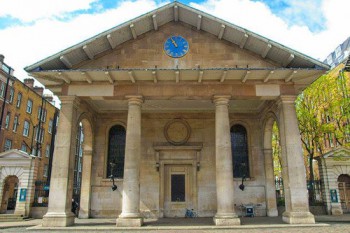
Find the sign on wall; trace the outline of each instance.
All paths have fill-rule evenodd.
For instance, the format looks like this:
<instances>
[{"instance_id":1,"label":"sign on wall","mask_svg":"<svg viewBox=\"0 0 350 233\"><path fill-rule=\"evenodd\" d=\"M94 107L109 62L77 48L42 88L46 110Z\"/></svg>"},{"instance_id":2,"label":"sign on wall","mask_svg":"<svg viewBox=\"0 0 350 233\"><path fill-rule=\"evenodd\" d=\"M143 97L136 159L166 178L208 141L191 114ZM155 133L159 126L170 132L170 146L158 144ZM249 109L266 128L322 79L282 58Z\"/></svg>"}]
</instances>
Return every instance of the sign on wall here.
<instances>
[{"instance_id":1,"label":"sign on wall","mask_svg":"<svg viewBox=\"0 0 350 233\"><path fill-rule=\"evenodd\" d=\"M24 202L26 201L26 197L27 189L23 188L20 189L20 194L19 201Z\"/></svg>"},{"instance_id":2,"label":"sign on wall","mask_svg":"<svg viewBox=\"0 0 350 233\"><path fill-rule=\"evenodd\" d=\"M330 189L330 195L332 204L333 203L337 203L338 201L337 190L335 189Z\"/></svg>"}]
</instances>

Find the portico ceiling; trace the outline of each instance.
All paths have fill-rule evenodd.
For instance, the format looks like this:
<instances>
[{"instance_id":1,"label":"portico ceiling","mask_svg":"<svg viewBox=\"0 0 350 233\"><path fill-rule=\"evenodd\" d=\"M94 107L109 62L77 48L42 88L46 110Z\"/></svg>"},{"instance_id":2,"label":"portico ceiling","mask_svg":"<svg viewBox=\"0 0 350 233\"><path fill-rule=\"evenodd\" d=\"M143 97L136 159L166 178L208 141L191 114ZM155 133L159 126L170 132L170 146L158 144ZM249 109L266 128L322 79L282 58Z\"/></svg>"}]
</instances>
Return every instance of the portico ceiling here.
<instances>
[{"instance_id":1,"label":"portico ceiling","mask_svg":"<svg viewBox=\"0 0 350 233\"><path fill-rule=\"evenodd\" d=\"M328 70L329 66L319 61L245 29L188 6L175 1L99 34L91 38L53 55L25 68L25 70L47 87L76 82L85 82L89 83L100 82L108 82L112 84L119 82L130 82L149 81L153 82L172 81L178 82L187 81L212 81L239 80L244 83L248 80L259 80L266 82L278 79L287 82L293 81L298 84L309 84ZM91 70L79 69L81 62L97 59L98 55L112 50L125 42L136 39L141 35L156 29L172 21L184 23L214 35L220 40L224 40L259 55L262 59L267 59L277 63L281 67L268 69L250 67L245 69L234 67L203 69L151 69L140 69L133 67L126 69L98 69Z\"/></svg>"}]
</instances>

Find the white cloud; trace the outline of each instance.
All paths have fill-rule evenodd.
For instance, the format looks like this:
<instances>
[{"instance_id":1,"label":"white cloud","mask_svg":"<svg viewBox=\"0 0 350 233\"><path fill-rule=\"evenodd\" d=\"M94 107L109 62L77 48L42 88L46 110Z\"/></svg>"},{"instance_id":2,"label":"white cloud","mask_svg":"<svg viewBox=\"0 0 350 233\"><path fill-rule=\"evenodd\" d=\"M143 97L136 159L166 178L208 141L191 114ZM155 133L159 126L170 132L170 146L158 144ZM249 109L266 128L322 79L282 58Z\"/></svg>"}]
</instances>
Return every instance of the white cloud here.
<instances>
[{"instance_id":1,"label":"white cloud","mask_svg":"<svg viewBox=\"0 0 350 233\"><path fill-rule=\"evenodd\" d=\"M350 35L347 24L350 20L350 15L347 10L350 9L350 1L346 0L323 0L320 6L326 20L324 23L326 26L324 31L313 32L306 26L295 25L289 26L285 20L274 15L268 7L261 2L254 2L247 0L210 0L200 4L190 4L194 7L209 13L252 31L312 57L322 60ZM311 17L322 17L315 15Z\"/></svg>"},{"instance_id":2,"label":"white cloud","mask_svg":"<svg viewBox=\"0 0 350 233\"><path fill-rule=\"evenodd\" d=\"M140 0L138 1L125 1L120 4L118 8L108 10L102 13L90 14L82 14L69 21L60 21L54 18L46 18L38 20L32 25L28 26L16 26L0 30L0 36L1 40L0 47L0 53L5 55L5 63L11 66L15 69L15 76L22 80L27 77L27 73L23 69L23 68L58 52L82 41L106 30L158 7L158 6L153 0Z\"/></svg>"},{"instance_id":3,"label":"white cloud","mask_svg":"<svg viewBox=\"0 0 350 233\"><path fill-rule=\"evenodd\" d=\"M11 17L19 20L23 22L33 22L39 19L46 18L56 17L60 17L64 14L75 11L80 10L85 10L90 9L92 3L99 0L2 0L0 3L0 17Z\"/></svg>"}]
</instances>

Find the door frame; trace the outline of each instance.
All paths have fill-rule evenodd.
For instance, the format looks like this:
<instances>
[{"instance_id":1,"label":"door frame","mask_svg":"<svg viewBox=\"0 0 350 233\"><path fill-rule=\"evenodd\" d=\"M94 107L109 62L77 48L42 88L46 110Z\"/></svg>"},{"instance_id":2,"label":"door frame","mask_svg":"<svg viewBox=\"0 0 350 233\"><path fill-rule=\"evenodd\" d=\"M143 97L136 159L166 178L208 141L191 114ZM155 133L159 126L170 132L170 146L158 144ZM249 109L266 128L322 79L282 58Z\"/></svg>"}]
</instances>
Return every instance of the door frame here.
<instances>
[{"instance_id":1,"label":"door frame","mask_svg":"<svg viewBox=\"0 0 350 233\"><path fill-rule=\"evenodd\" d=\"M200 159L202 147L202 143L195 143L194 145L178 146L168 145L154 146L156 163L159 168L159 217L163 218L164 216L165 189L166 176L165 171L167 165L189 166L191 174L191 178L192 180L188 183L192 183L192 197L190 197L192 201L192 208L198 211L198 196L197 192L198 188L197 179L197 174L200 170Z\"/></svg>"}]
</instances>

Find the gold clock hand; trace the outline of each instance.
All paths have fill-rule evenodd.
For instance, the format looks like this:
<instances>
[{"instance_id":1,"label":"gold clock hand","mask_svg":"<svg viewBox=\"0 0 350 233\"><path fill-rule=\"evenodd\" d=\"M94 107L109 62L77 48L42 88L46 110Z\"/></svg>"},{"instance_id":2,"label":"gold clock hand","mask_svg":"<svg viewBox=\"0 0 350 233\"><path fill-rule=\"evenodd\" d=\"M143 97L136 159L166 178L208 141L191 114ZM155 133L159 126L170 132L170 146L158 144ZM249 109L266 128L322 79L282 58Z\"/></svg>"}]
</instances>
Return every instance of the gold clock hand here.
<instances>
[{"instance_id":1,"label":"gold clock hand","mask_svg":"<svg viewBox=\"0 0 350 233\"><path fill-rule=\"evenodd\" d=\"M176 48L178 47L176 42L174 41L172 37L170 37L170 38L172 42Z\"/></svg>"}]
</instances>

